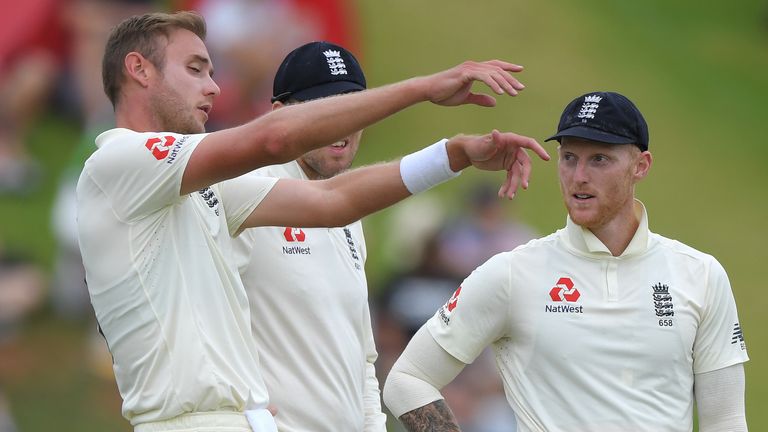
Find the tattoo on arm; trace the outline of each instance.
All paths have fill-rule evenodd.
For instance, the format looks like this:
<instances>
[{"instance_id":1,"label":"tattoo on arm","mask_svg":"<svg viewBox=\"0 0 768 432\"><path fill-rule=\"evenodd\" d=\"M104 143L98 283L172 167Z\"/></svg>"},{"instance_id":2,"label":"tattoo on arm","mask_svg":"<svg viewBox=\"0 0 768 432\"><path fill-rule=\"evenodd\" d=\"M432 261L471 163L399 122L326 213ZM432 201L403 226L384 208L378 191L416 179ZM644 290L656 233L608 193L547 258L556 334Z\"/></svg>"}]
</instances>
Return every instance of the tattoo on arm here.
<instances>
[{"instance_id":1,"label":"tattoo on arm","mask_svg":"<svg viewBox=\"0 0 768 432\"><path fill-rule=\"evenodd\" d=\"M452 412L443 399L441 399L424 406L408 412L400 416L400 420L409 432L460 432L460 429Z\"/></svg>"}]
</instances>

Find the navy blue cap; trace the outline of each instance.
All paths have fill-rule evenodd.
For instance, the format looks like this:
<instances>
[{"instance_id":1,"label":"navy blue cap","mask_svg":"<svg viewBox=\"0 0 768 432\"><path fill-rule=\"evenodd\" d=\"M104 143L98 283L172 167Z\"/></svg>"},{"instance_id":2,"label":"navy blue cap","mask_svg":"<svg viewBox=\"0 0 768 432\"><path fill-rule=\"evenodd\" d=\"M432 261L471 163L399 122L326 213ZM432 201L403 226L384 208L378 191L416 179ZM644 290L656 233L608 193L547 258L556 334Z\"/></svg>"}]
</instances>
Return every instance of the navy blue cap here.
<instances>
[{"instance_id":1,"label":"navy blue cap","mask_svg":"<svg viewBox=\"0 0 768 432\"><path fill-rule=\"evenodd\" d=\"M366 81L361 66L352 53L340 46L324 41L316 41L303 45L289 53L278 68L274 81L272 102L279 101L284 102L288 100L304 101L366 89Z\"/></svg>"},{"instance_id":2,"label":"navy blue cap","mask_svg":"<svg viewBox=\"0 0 768 432\"><path fill-rule=\"evenodd\" d=\"M574 137L612 144L634 144L644 151L648 150L649 139L647 123L638 109L629 99L620 94L612 92L591 92L576 98L567 105L561 116L556 133L544 141L556 140L560 142L562 137Z\"/></svg>"}]
</instances>

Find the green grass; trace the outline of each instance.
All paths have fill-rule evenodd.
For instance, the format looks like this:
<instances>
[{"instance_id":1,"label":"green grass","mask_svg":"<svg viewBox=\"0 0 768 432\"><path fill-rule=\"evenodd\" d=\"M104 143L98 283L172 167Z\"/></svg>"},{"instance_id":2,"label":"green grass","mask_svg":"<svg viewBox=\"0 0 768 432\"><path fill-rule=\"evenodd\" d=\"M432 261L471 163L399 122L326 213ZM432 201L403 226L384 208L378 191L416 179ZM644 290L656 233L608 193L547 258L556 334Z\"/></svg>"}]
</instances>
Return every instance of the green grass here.
<instances>
[{"instance_id":1,"label":"green grass","mask_svg":"<svg viewBox=\"0 0 768 432\"><path fill-rule=\"evenodd\" d=\"M364 50L362 60L371 85L376 86L418 74L432 73L465 60L500 58L527 66L520 78L528 87L518 98L500 98L497 108L462 107L445 108L424 104L407 110L367 130L357 165L389 159L455 133L482 133L494 128L519 132L542 140L553 132L563 105L579 94L598 89L620 91L635 101L649 121L654 164L650 177L638 188L638 195L648 206L652 230L692 245L719 258L730 275L752 361L747 364L747 411L750 430L768 430L768 413L760 408L768 402L767 339L759 333L768 326L767 298L763 291L768 239L768 168L768 149L763 140L768 96L768 11L763 1L749 0L736 3L650 0L639 2L596 2L488 0L484 2L387 0L360 2ZM84 362L84 327L60 322L44 312L37 316L16 343L0 350L0 385L8 395L22 431L55 430L68 431L129 430L127 423L120 418L113 384L91 376ZM31 137L32 149L48 170L40 191L27 199L0 199L0 236L7 247L27 254L50 270L54 247L49 225L51 201L57 180L78 137L75 127L50 119ZM518 197L514 206L523 219L544 233L560 228L565 218L559 194L554 163L535 163L531 189ZM368 274L373 291L391 274L393 263L384 252L393 210L387 210L366 219L369 255ZM462 191L467 184L480 178L501 179L501 175L469 173L431 193L450 208L460 207Z\"/></svg>"}]
</instances>

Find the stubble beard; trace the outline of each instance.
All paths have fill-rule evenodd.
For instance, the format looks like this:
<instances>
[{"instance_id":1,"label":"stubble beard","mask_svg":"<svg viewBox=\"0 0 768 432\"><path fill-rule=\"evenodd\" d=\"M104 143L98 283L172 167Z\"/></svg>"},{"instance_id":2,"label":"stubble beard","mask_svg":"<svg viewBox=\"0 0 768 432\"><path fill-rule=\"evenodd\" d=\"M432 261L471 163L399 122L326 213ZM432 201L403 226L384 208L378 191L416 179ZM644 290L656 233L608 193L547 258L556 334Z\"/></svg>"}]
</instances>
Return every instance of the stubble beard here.
<instances>
[{"instance_id":1,"label":"stubble beard","mask_svg":"<svg viewBox=\"0 0 768 432\"><path fill-rule=\"evenodd\" d=\"M203 124L195 119L193 113L185 109L187 104L179 94L173 90L166 87L164 89L152 95L150 103L153 110L153 116L163 132L172 132L182 134L194 134L206 132Z\"/></svg>"},{"instance_id":2,"label":"stubble beard","mask_svg":"<svg viewBox=\"0 0 768 432\"><path fill-rule=\"evenodd\" d=\"M310 154L301 157L299 162L306 174L306 167L312 170L312 173L315 180L329 179L346 170L351 166L351 161L340 167L333 162L329 162L322 157L315 157L315 155Z\"/></svg>"}]
</instances>

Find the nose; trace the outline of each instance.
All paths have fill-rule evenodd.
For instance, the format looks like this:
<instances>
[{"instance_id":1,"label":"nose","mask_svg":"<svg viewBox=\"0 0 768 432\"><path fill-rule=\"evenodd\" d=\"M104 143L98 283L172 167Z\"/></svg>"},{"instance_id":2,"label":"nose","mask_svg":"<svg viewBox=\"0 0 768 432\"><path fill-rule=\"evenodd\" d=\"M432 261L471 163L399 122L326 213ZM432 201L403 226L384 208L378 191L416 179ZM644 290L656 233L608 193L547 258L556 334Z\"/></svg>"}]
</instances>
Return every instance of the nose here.
<instances>
[{"instance_id":1,"label":"nose","mask_svg":"<svg viewBox=\"0 0 768 432\"><path fill-rule=\"evenodd\" d=\"M587 164L583 161L579 161L576 165L574 169L573 176L574 181L580 183L587 183L589 179L587 168Z\"/></svg>"},{"instance_id":2,"label":"nose","mask_svg":"<svg viewBox=\"0 0 768 432\"><path fill-rule=\"evenodd\" d=\"M213 79L214 78L210 77L209 76L207 84L206 82L205 93L207 95L218 96L221 92L220 88Z\"/></svg>"}]
</instances>

